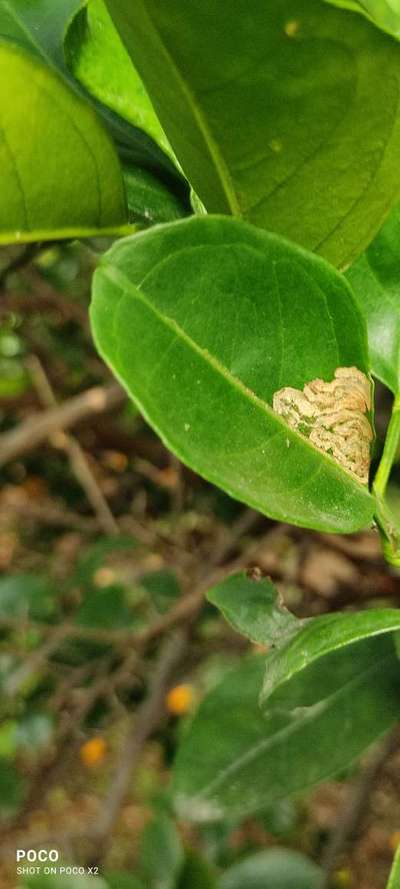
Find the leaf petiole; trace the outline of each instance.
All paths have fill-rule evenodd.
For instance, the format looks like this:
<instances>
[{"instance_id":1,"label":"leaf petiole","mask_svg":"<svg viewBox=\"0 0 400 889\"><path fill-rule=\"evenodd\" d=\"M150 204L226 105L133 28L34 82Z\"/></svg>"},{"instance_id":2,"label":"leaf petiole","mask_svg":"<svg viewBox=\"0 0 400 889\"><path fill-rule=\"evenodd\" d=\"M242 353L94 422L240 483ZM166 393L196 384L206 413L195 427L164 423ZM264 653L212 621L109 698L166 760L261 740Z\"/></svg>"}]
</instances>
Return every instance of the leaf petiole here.
<instances>
[{"instance_id":1,"label":"leaf petiole","mask_svg":"<svg viewBox=\"0 0 400 889\"><path fill-rule=\"evenodd\" d=\"M400 438L400 394L397 394L394 400L391 417L388 428L382 457L377 471L375 477L373 485L374 492L378 499L382 499L385 495L387 485L394 460L398 449Z\"/></svg>"},{"instance_id":2,"label":"leaf petiole","mask_svg":"<svg viewBox=\"0 0 400 889\"><path fill-rule=\"evenodd\" d=\"M400 531L397 520L387 502L385 495L392 467L398 450L400 439L400 394L397 394L394 400L391 417L388 428L383 453L373 483L373 491L377 501L376 519L382 535L383 548L387 561L395 565L400 565Z\"/></svg>"},{"instance_id":3,"label":"leaf petiole","mask_svg":"<svg viewBox=\"0 0 400 889\"><path fill-rule=\"evenodd\" d=\"M398 846L395 855L388 883L386 889L399 889L400 885L400 846Z\"/></svg>"}]
</instances>

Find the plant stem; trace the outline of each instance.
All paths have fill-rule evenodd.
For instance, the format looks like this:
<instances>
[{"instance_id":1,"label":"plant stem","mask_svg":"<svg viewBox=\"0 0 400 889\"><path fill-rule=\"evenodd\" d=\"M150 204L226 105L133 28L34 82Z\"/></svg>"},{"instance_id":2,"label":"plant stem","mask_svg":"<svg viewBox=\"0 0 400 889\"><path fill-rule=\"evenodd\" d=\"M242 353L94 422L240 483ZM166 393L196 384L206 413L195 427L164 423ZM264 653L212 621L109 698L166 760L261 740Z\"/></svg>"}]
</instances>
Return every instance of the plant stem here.
<instances>
[{"instance_id":1,"label":"plant stem","mask_svg":"<svg viewBox=\"0 0 400 889\"><path fill-rule=\"evenodd\" d=\"M400 885L400 846L398 846L394 859L391 872L389 877L389 881L387 885L386 889L399 889Z\"/></svg>"},{"instance_id":2,"label":"plant stem","mask_svg":"<svg viewBox=\"0 0 400 889\"><path fill-rule=\"evenodd\" d=\"M391 417L388 428L383 453L375 477L373 486L375 494L381 501L384 497L391 470L397 451L400 439L400 394L397 394L394 400Z\"/></svg>"}]
</instances>

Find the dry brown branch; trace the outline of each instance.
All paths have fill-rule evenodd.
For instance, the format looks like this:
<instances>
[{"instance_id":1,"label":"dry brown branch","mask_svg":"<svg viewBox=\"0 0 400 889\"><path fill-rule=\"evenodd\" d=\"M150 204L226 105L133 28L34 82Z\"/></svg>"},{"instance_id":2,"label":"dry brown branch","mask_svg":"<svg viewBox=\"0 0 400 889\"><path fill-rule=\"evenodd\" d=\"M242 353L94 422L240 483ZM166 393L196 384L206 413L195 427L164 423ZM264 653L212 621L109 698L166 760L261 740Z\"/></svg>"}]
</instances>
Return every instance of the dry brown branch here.
<instances>
[{"instance_id":1,"label":"dry brown branch","mask_svg":"<svg viewBox=\"0 0 400 889\"><path fill-rule=\"evenodd\" d=\"M96 386L79 395L72 398L60 405L35 415L24 421L15 429L3 434L0 438L0 467L8 462L17 458L41 444L51 435L62 429L67 429L92 416L108 412L123 404L125 396L121 388L115 383L105 386Z\"/></svg>"}]
</instances>

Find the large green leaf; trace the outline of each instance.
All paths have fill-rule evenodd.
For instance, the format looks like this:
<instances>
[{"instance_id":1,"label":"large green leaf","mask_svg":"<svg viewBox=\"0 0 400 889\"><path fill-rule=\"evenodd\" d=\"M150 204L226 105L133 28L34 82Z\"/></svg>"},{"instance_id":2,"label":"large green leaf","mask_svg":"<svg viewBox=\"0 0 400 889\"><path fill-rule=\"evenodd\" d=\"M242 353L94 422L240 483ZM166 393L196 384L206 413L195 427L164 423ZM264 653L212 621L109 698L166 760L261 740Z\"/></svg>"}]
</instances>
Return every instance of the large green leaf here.
<instances>
[{"instance_id":1,"label":"large green leaf","mask_svg":"<svg viewBox=\"0 0 400 889\"><path fill-rule=\"evenodd\" d=\"M389 218L363 255L351 266L346 275L358 300L367 322L372 372L396 394L400 387L400 208L396 207Z\"/></svg>"},{"instance_id":2,"label":"large green leaf","mask_svg":"<svg viewBox=\"0 0 400 889\"><path fill-rule=\"evenodd\" d=\"M267 711L274 707L286 707L311 706L319 701L319 697L311 700L303 698L304 690L308 693L310 682L319 696L318 679L321 669L325 669L328 680L328 686L321 686L321 695L326 693L328 688L335 690L340 682L341 662L346 667L342 649L349 646L353 649L355 644L379 635L395 632L400 629L400 609L385 609L381 608L362 611L355 613L334 613L321 616L299 624L299 630L273 652L267 659L266 672L263 689L263 702ZM333 668L326 670L325 660ZM307 685L304 678L306 671L309 678Z\"/></svg>"},{"instance_id":3,"label":"large green leaf","mask_svg":"<svg viewBox=\"0 0 400 889\"><path fill-rule=\"evenodd\" d=\"M289 427L272 409L273 394L283 386L301 387L316 377L331 380L337 367L354 365L367 373L367 362L364 324L345 280L319 258L242 222L222 217L198 217L164 226L119 242L105 255L95 275L91 318L98 349L163 440L185 463L234 496L270 516L297 524L345 533L368 524L373 514L373 501L365 488L350 474Z\"/></svg>"},{"instance_id":4,"label":"large green leaf","mask_svg":"<svg viewBox=\"0 0 400 889\"><path fill-rule=\"evenodd\" d=\"M0 244L96 234L100 231L112 233L121 231L126 219L124 191L119 163L112 144L92 109L64 84L60 77L34 57L12 43L0 42L0 156L2 197L0 209Z\"/></svg>"},{"instance_id":5,"label":"large green leaf","mask_svg":"<svg viewBox=\"0 0 400 889\"><path fill-rule=\"evenodd\" d=\"M220 883L220 889L262 889L319 889L322 877L322 870L308 858L298 852L287 849L276 848L261 851L249 856L231 867L223 874Z\"/></svg>"},{"instance_id":6,"label":"large green leaf","mask_svg":"<svg viewBox=\"0 0 400 889\"><path fill-rule=\"evenodd\" d=\"M333 264L343 267L364 250L399 197L398 157L400 140L400 118L398 114L400 46L361 15L333 8L320 0L234 0L218 4L211 0L107 0L107 5L149 93L165 131L188 178L209 211L241 215L257 225L278 232L326 256Z\"/></svg>"},{"instance_id":7,"label":"large green leaf","mask_svg":"<svg viewBox=\"0 0 400 889\"><path fill-rule=\"evenodd\" d=\"M257 701L264 670L264 658L255 656L241 662L203 701L178 751L172 789L176 807L182 816L195 821L210 821L227 817L239 819L265 807L277 800L300 792L346 768L370 744L396 722L400 711L399 666L392 639L387 635L362 641L342 650L335 666L339 670L335 689L330 674L333 666L327 658L322 658L318 674L304 673L302 699L306 701L319 699L317 705L285 711L283 698L280 711L275 711L267 718L259 711Z\"/></svg>"}]
</instances>

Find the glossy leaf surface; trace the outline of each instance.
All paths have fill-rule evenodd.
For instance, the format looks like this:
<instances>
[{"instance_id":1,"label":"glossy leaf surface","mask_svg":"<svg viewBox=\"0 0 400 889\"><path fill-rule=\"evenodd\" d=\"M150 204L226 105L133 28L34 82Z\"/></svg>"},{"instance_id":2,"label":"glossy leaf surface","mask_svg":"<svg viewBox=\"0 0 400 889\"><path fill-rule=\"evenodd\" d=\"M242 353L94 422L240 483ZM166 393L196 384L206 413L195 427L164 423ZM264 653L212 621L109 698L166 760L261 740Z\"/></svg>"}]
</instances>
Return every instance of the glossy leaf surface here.
<instances>
[{"instance_id":1,"label":"glossy leaf surface","mask_svg":"<svg viewBox=\"0 0 400 889\"><path fill-rule=\"evenodd\" d=\"M91 0L75 18L73 24L69 29L66 47L69 66L76 78L99 100L134 125L145 131L165 150L170 150L164 133L143 85L113 24L103 0Z\"/></svg>"},{"instance_id":2,"label":"glossy leaf surface","mask_svg":"<svg viewBox=\"0 0 400 889\"><path fill-rule=\"evenodd\" d=\"M310 706L320 700L303 700L304 679L306 672L317 681L322 662L325 670L324 658L332 666L329 686L336 689L341 669L342 649L348 647L350 652L356 650L355 645L376 636L394 632L400 629L400 609L366 609L355 613L334 613L314 618L305 622L299 626L299 631L267 658L265 679L263 690L263 702L267 711L275 706L280 708L282 699L285 707Z\"/></svg>"},{"instance_id":3,"label":"glossy leaf surface","mask_svg":"<svg viewBox=\"0 0 400 889\"><path fill-rule=\"evenodd\" d=\"M232 575L210 590L207 594L207 599L220 610L227 621L239 632L260 644L278 644L283 639L300 629L301 622L279 603L279 594L273 583L267 577L256 581L241 573Z\"/></svg>"},{"instance_id":4,"label":"glossy leaf surface","mask_svg":"<svg viewBox=\"0 0 400 889\"><path fill-rule=\"evenodd\" d=\"M211 0L135 0L107 0L107 5L149 93L166 134L188 178L210 213L219 212L242 216L261 227L278 232L325 256L335 265L343 267L364 250L399 198L398 157L400 141L400 119L398 113L400 47L395 39L377 29L365 17L335 8L319 0L254 0L217 4Z\"/></svg>"},{"instance_id":5,"label":"glossy leaf surface","mask_svg":"<svg viewBox=\"0 0 400 889\"><path fill-rule=\"evenodd\" d=\"M340 532L355 530L370 522L375 504L365 488L349 473L292 429L271 408L274 393L283 386L301 387L316 376L330 381L337 366L354 366L368 373L364 324L346 281L324 262L281 239L229 218L198 217L164 226L118 243L106 254L95 275L91 318L98 349L167 446L192 468L234 496L270 516L302 525Z\"/></svg>"},{"instance_id":6,"label":"glossy leaf surface","mask_svg":"<svg viewBox=\"0 0 400 889\"><path fill-rule=\"evenodd\" d=\"M396 394L400 387L400 208L396 208L366 251L349 269L346 274L367 321L371 367L374 374Z\"/></svg>"},{"instance_id":7,"label":"glossy leaf surface","mask_svg":"<svg viewBox=\"0 0 400 889\"><path fill-rule=\"evenodd\" d=\"M64 84L60 77L34 57L15 45L4 42L0 44L0 156L2 176L2 199L0 209L0 244L78 236L120 230L126 219L125 197L119 163L112 144L92 109Z\"/></svg>"},{"instance_id":8,"label":"glossy leaf surface","mask_svg":"<svg viewBox=\"0 0 400 889\"><path fill-rule=\"evenodd\" d=\"M317 676L303 674L303 699L320 699L317 705L298 709L292 713L283 707L266 718L258 710L258 697L264 671L264 658L256 656L244 661L223 680L203 701L179 749L174 772L173 794L178 812L184 817L196 821L211 821L226 817L238 819L265 807L276 800L301 792L347 767L370 744L390 727L398 718L400 706L399 667L392 640L383 636L348 647L340 652L340 676L335 690L329 686L331 667L324 658ZM322 698L324 687L327 696Z\"/></svg>"}]
</instances>

